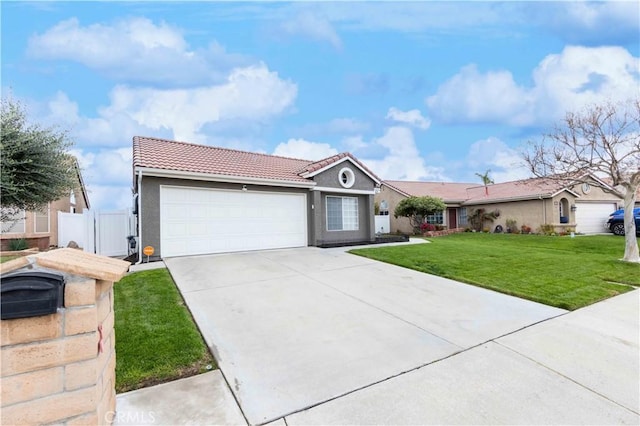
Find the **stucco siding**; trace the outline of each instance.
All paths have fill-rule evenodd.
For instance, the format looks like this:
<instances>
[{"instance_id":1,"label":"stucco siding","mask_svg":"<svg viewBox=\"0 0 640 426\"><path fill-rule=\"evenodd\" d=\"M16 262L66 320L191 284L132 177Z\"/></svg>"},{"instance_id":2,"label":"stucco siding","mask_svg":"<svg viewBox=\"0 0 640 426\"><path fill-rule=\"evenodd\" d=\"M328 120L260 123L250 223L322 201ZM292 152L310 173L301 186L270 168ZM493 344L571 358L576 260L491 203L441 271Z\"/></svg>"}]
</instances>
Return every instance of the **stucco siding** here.
<instances>
[{"instance_id":1,"label":"stucco siding","mask_svg":"<svg viewBox=\"0 0 640 426\"><path fill-rule=\"evenodd\" d=\"M349 161L345 161L336 165L314 176L313 179L317 184L320 187L343 188L339 181L339 173L342 168L347 167L353 171L355 179L353 186L348 189L357 190L368 190L372 191L375 187L375 182L357 167Z\"/></svg>"},{"instance_id":2,"label":"stucco siding","mask_svg":"<svg viewBox=\"0 0 640 426\"><path fill-rule=\"evenodd\" d=\"M379 206L382 201L386 201L389 209L390 223L390 229L391 233L401 232L402 233L413 234L413 229L407 217L394 217L394 209L402 199L406 198L405 196L383 184L379 193L375 195L374 200Z\"/></svg>"},{"instance_id":3,"label":"stucco siding","mask_svg":"<svg viewBox=\"0 0 640 426\"><path fill-rule=\"evenodd\" d=\"M318 204L315 205L316 215L314 234L315 239L314 244L318 245L355 242L375 241L375 227L373 211L373 195L355 195L338 193L322 192L319 196L319 202L320 210L317 209ZM348 231L329 231L327 225L327 218L326 201L328 196L357 198L358 202L358 230Z\"/></svg>"}]
</instances>

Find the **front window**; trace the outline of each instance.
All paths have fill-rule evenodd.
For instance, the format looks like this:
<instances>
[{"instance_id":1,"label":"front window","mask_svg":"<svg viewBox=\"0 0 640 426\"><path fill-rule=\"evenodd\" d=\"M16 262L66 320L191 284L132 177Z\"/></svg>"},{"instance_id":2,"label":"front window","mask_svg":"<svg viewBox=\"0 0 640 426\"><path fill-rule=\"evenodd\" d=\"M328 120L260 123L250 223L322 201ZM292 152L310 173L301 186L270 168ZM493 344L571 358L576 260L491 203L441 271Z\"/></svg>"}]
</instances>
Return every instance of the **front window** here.
<instances>
[{"instance_id":1,"label":"front window","mask_svg":"<svg viewBox=\"0 0 640 426\"><path fill-rule=\"evenodd\" d=\"M467 209L466 207L461 207L463 208L459 208L458 224L461 225L466 225L468 224L468 220Z\"/></svg>"},{"instance_id":2,"label":"front window","mask_svg":"<svg viewBox=\"0 0 640 426\"><path fill-rule=\"evenodd\" d=\"M327 230L333 231L359 230L358 217L358 199L354 197L348 197L326 196L326 203L327 225Z\"/></svg>"},{"instance_id":3,"label":"front window","mask_svg":"<svg viewBox=\"0 0 640 426\"><path fill-rule=\"evenodd\" d=\"M0 229L2 233L25 233L25 211L21 210L16 213L12 215L10 215L7 221L0 222Z\"/></svg>"},{"instance_id":4,"label":"front window","mask_svg":"<svg viewBox=\"0 0 640 426\"><path fill-rule=\"evenodd\" d=\"M437 225L443 225L444 223L444 218L443 211L441 211L436 213L429 215L425 218L425 223Z\"/></svg>"}]
</instances>

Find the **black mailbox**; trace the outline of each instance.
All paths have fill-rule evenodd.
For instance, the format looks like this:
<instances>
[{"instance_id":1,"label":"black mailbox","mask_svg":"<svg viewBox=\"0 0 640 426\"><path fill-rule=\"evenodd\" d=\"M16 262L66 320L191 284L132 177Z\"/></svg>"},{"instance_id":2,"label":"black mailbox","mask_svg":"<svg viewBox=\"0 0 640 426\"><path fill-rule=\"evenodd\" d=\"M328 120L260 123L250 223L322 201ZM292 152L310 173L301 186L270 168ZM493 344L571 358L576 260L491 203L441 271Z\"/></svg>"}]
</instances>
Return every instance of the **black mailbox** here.
<instances>
[{"instance_id":1,"label":"black mailbox","mask_svg":"<svg viewBox=\"0 0 640 426\"><path fill-rule=\"evenodd\" d=\"M61 274L42 271L24 271L6 275L1 278L1 319L7 319L31 317L54 313L64 304L64 278Z\"/></svg>"}]
</instances>

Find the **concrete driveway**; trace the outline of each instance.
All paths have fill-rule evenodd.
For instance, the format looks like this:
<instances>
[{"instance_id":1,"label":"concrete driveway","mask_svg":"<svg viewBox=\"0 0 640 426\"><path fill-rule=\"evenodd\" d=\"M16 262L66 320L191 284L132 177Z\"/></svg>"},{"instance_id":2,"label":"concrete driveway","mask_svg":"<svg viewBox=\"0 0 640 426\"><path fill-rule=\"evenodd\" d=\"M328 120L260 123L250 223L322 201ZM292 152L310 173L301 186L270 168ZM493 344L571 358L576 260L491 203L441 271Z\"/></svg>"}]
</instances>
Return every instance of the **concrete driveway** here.
<instances>
[{"instance_id":1,"label":"concrete driveway","mask_svg":"<svg viewBox=\"0 0 640 426\"><path fill-rule=\"evenodd\" d=\"M400 379L409 371L423 372L430 364L461 352L489 350L499 359L509 355L509 349L485 343L553 317L563 315L565 311L452 281L348 254L341 249L309 248L165 259L166 263L242 409L250 424L261 424L308 409L396 377ZM314 423L309 411L290 418L301 423ZM374 423L393 423L392 419L378 418ZM457 355L450 360L470 365ZM352 423L347 417L338 419L338 423ZM327 419L322 414L318 423L327 423ZM453 374L450 381L455 385L456 378Z\"/></svg>"},{"instance_id":2,"label":"concrete driveway","mask_svg":"<svg viewBox=\"0 0 640 426\"><path fill-rule=\"evenodd\" d=\"M640 421L638 340L640 299L638 290L571 313L464 284L347 254L344 249L301 248L295 249L166 259L165 261L249 423L314 424L635 424Z\"/></svg>"}]
</instances>

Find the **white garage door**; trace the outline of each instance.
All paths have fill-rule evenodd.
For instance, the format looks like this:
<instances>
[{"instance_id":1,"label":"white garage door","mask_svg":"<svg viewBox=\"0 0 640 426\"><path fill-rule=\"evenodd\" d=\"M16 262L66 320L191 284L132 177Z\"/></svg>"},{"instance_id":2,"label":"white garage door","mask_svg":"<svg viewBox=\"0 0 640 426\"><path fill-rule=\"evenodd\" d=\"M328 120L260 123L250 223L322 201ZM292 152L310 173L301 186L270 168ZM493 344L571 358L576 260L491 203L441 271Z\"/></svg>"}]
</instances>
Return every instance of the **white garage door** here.
<instances>
[{"instance_id":1,"label":"white garage door","mask_svg":"<svg viewBox=\"0 0 640 426\"><path fill-rule=\"evenodd\" d=\"M162 186L160 190L161 252L163 257L278 248L307 246L306 194L275 193L202 189Z\"/></svg>"},{"instance_id":2,"label":"white garage door","mask_svg":"<svg viewBox=\"0 0 640 426\"><path fill-rule=\"evenodd\" d=\"M610 214L616 210L616 204L612 203L576 203L576 232L587 234L602 233L607 232L604 226Z\"/></svg>"}]
</instances>

